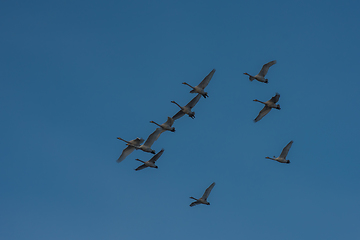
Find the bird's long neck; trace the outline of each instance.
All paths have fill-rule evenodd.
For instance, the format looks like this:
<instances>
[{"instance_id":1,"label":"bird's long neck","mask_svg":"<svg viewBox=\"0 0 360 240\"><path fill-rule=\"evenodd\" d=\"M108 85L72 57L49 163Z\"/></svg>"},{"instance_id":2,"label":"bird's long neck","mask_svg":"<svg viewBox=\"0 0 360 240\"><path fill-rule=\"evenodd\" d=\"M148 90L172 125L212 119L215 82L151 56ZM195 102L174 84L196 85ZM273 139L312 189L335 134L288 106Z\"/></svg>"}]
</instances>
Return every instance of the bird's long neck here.
<instances>
[{"instance_id":1,"label":"bird's long neck","mask_svg":"<svg viewBox=\"0 0 360 240\"><path fill-rule=\"evenodd\" d=\"M121 140L127 143L128 145L129 143L129 142L119 137L116 138L120 140Z\"/></svg>"},{"instance_id":2,"label":"bird's long neck","mask_svg":"<svg viewBox=\"0 0 360 240\"><path fill-rule=\"evenodd\" d=\"M190 87L194 89L194 87L193 87L189 84L185 82L181 83L187 85Z\"/></svg>"},{"instance_id":3,"label":"bird's long neck","mask_svg":"<svg viewBox=\"0 0 360 240\"><path fill-rule=\"evenodd\" d=\"M253 76L247 73L244 73L244 75L249 75L247 76L253 77Z\"/></svg>"},{"instance_id":4,"label":"bird's long neck","mask_svg":"<svg viewBox=\"0 0 360 240\"><path fill-rule=\"evenodd\" d=\"M134 159L143 163L145 163L145 162L139 159Z\"/></svg>"},{"instance_id":5,"label":"bird's long neck","mask_svg":"<svg viewBox=\"0 0 360 240\"><path fill-rule=\"evenodd\" d=\"M182 109L182 108L179 104L174 101L170 101L175 104Z\"/></svg>"},{"instance_id":6,"label":"bird's long neck","mask_svg":"<svg viewBox=\"0 0 360 240\"><path fill-rule=\"evenodd\" d=\"M199 199L197 199L193 197L189 197L192 199L197 201Z\"/></svg>"},{"instance_id":7,"label":"bird's long neck","mask_svg":"<svg viewBox=\"0 0 360 240\"><path fill-rule=\"evenodd\" d=\"M276 160L274 159L275 157L274 155L274 158L268 157L265 158L267 159Z\"/></svg>"},{"instance_id":8,"label":"bird's long neck","mask_svg":"<svg viewBox=\"0 0 360 240\"><path fill-rule=\"evenodd\" d=\"M265 104L265 102L260 101L256 99L252 101L254 101L259 102L263 104Z\"/></svg>"},{"instance_id":9,"label":"bird's long neck","mask_svg":"<svg viewBox=\"0 0 360 240\"><path fill-rule=\"evenodd\" d=\"M156 125L161 127L162 126L157 123L153 121L150 121L150 123L152 123L156 124Z\"/></svg>"}]
</instances>

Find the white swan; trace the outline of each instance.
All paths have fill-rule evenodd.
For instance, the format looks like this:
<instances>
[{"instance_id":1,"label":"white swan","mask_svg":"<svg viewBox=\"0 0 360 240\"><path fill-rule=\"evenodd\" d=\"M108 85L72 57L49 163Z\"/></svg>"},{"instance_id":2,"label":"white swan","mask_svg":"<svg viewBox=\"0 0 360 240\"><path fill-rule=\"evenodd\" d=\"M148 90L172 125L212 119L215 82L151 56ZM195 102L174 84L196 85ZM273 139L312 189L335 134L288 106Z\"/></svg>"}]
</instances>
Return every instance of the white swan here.
<instances>
[{"instance_id":1,"label":"white swan","mask_svg":"<svg viewBox=\"0 0 360 240\"><path fill-rule=\"evenodd\" d=\"M283 149L279 157L275 157L274 155L274 158L266 157L266 159L269 159L277 161L281 163L290 163L290 160L287 160L286 157L293 143L293 141L290 141Z\"/></svg>"},{"instance_id":2,"label":"white swan","mask_svg":"<svg viewBox=\"0 0 360 240\"><path fill-rule=\"evenodd\" d=\"M134 159L143 163L144 164L135 169L136 171L141 170L148 167L157 168L159 167L155 165L155 163L163 153L164 151L164 149L162 149L162 150L152 157L150 160L146 161L146 162L139 159Z\"/></svg>"},{"instance_id":3,"label":"white swan","mask_svg":"<svg viewBox=\"0 0 360 240\"><path fill-rule=\"evenodd\" d=\"M263 65L262 69L260 71L257 75L253 76L247 73L244 73L244 74L249 76L249 80L252 81L255 79L261 82L268 83L268 79L265 79L265 75L266 75L269 69L272 65L276 64L276 60L269 62Z\"/></svg>"},{"instance_id":4,"label":"white swan","mask_svg":"<svg viewBox=\"0 0 360 240\"><path fill-rule=\"evenodd\" d=\"M145 140L141 138L137 138L130 141L127 141L119 137L117 139L121 140L127 143L126 145L128 145L122 152L122 153L118 159L117 160L118 164L119 163L124 160L127 156L133 152L135 148L140 146L144 141Z\"/></svg>"},{"instance_id":5,"label":"white swan","mask_svg":"<svg viewBox=\"0 0 360 240\"><path fill-rule=\"evenodd\" d=\"M207 91L206 93L204 90L206 86L207 86L216 70L214 68L201 82L200 84L194 87L185 82L181 83L187 85L193 89L193 90L190 91L190 93L197 93L201 94L204 98L208 97Z\"/></svg>"},{"instance_id":6,"label":"white swan","mask_svg":"<svg viewBox=\"0 0 360 240\"><path fill-rule=\"evenodd\" d=\"M167 121L165 123L161 124L161 125L153 121L150 121L150 123L153 123L162 128L163 132L164 131L168 130L167 131L175 132L175 128L173 127L172 126L174 122L174 120L170 117L168 117Z\"/></svg>"},{"instance_id":7,"label":"white swan","mask_svg":"<svg viewBox=\"0 0 360 240\"><path fill-rule=\"evenodd\" d=\"M280 94L276 93L276 95L269 100L265 102L260 101L256 99L252 101L254 101L259 102L265 104L264 108L260 111L258 115L254 120L256 122L257 122L262 119L265 115L269 113L272 108L275 108L279 110L281 109L279 104L276 105L280 97Z\"/></svg>"},{"instance_id":8,"label":"white swan","mask_svg":"<svg viewBox=\"0 0 360 240\"><path fill-rule=\"evenodd\" d=\"M176 120L180 118L186 114L193 119L195 118L195 112L192 112L191 110L197 103L201 97L201 94L197 94L197 96L192 99L187 105L183 107L179 105L179 104L174 101L170 101L175 104L181 108L182 109L171 118L174 120Z\"/></svg>"},{"instance_id":9,"label":"white swan","mask_svg":"<svg viewBox=\"0 0 360 240\"><path fill-rule=\"evenodd\" d=\"M199 204L203 204L210 205L210 204L207 200L208 197L211 191L215 185L215 182L213 182L205 191L202 197L198 199L194 198L195 197L191 197L189 198L193 199L197 201L191 203L190 206L191 207L192 207Z\"/></svg>"},{"instance_id":10,"label":"white swan","mask_svg":"<svg viewBox=\"0 0 360 240\"><path fill-rule=\"evenodd\" d=\"M145 142L144 144L134 147L138 150L139 149L146 152L151 152L149 153L155 154L155 152L151 147L156 140L158 139L158 135L161 133L162 129L160 128L156 128L156 130L151 134L149 136Z\"/></svg>"}]
</instances>

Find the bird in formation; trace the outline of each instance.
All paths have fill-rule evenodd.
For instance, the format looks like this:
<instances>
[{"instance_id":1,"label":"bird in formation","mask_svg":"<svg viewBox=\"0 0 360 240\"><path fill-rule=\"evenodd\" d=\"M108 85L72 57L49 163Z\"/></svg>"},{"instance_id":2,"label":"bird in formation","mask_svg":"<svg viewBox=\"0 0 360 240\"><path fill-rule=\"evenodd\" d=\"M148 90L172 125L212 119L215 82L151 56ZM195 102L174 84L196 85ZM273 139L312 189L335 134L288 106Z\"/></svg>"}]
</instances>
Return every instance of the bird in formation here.
<instances>
[{"instance_id":1,"label":"bird in formation","mask_svg":"<svg viewBox=\"0 0 360 240\"><path fill-rule=\"evenodd\" d=\"M269 159L277 161L281 163L290 163L290 160L286 159L286 157L293 143L293 141L290 141L283 149L279 157L275 157L275 155L273 158L269 157L266 157L266 159Z\"/></svg>"},{"instance_id":2,"label":"bird in formation","mask_svg":"<svg viewBox=\"0 0 360 240\"><path fill-rule=\"evenodd\" d=\"M148 167L154 168L158 168L159 167L155 165L155 163L160 157L163 154L164 150L163 148L161 151L160 151L149 160L147 161L146 162L139 159L134 159L143 163L142 165L135 169L136 171L141 170Z\"/></svg>"},{"instance_id":3,"label":"bird in formation","mask_svg":"<svg viewBox=\"0 0 360 240\"><path fill-rule=\"evenodd\" d=\"M265 75L266 75L269 69L272 65L276 64L276 60L269 62L263 65L262 69L260 71L257 75L253 76L247 73L244 73L244 74L249 76L249 80L251 81L256 80L260 82L268 83L268 79L265 79Z\"/></svg>"},{"instance_id":4,"label":"bird in formation","mask_svg":"<svg viewBox=\"0 0 360 240\"><path fill-rule=\"evenodd\" d=\"M215 185L215 182L213 182L205 191L202 197L198 199L197 199L193 197L189 197L192 199L197 201L192 202L190 205L190 207L192 207L199 204L203 204L210 205L210 204L207 200L208 197L211 191Z\"/></svg>"},{"instance_id":5,"label":"bird in formation","mask_svg":"<svg viewBox=\"0 0 360 240\"><path fill-rule=\"evenodd\" d=\"M197 104L202 95L201 94L197 94L197 96L192 99L188 104L182 107L177 103L174 101L170 101L173 103L177 105L181 110L172 117L173 120L176 120L180 118L186 114L193 119L195 118L195 112L193 112L191 111L193 107Z\"/></svg>"},{"instance_id":6,"label":"bird in formation","mask_svg":"<svg viewBox=\"0 0 360 240\"><path fill-rule=\"evenodd\" d=\"M281 109L279 104L276 104L278 101L280 97L280 94L276 93L276 95L269 100L265 102L260 101L256 99L252 101L254 101L259 102L265 105L263 109L259 112L258 116L254 119L254 122L258 122L259 121L266 115L270 112L272 108L278 109L279 110Z\"/></svg>"},{"instance_id":7,"label":"bird in formation","mask_svg":"<svg viewBox=\"0 0 360 240\"><path fill-rule=\"evenodd\" d=\"M206 93L204 90L205 88L209 83L216 70L214 68L200 83L200 84L194 87L193 87L189 84L185 82L181 83L187 85L193 89L193 90L190 91L190 93L196 93L201 94L204 98L208 97L207 91Z\"/></svg>"}]
</instances>

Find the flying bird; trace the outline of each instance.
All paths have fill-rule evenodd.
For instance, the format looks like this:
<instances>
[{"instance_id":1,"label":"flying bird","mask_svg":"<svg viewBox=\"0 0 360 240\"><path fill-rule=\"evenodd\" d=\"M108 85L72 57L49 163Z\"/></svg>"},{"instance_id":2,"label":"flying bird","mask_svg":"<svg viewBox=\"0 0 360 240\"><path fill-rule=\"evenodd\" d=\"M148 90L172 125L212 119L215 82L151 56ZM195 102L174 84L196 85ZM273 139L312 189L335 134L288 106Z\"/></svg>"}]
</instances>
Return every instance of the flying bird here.
<instances>
[{"instance_id":1,"label":"flying bird","mask_svg":"<svg viewBox=\"0 0 360 240\"><path fill-rule=\"evenodd\" d=\"M151 147L156 140L157 140L159 136L157 136L161 133L162 129L160 128L156 128L156 130L151 134L149 136L145 142L144 144L134 147L138 150L139 149L145 152L149 152L153 154L155 154L155 152Z\"/></svg>"},{"instance_id":2,"label":"flying bird","mask_svg":"<svg viewBox=\"0 0 360 240\"><path fill-rule=\"evenodd\" d=\"M150 123L153 123L160 127L162 127L160 128L164 131L168 130L167 131L175 132L175 128L173 127L172 126L174 122L174 120L170 117L168 117L167 121L165 123L161 124L161 125L153 121L150 121Z\"/></svg>"},{"instance_id":3,"label":"flying bird","mask_svg":"<svg viewBox=\"0 0 360 240\"><path fill-rule=\"evenodd\" d=\"M260 111L258 115L254 120L256 122L257 122L263 118L263 117L269 113L272 108L275 108L279 110L281 109L279 104L276 104L278 101L280 97L280 94L276 93L276 95L269 100L265 102L260 101L256 99L252 101L261 102L259 103L265 104L264 108Z\"/></svg>"},{"instance_id":4,"label":"flying bird","mask_svg":"<svg viewBox=\"0 0 360 240\"><path fill-rule=\"evenodd\" d=\"M164 151L164 149L162 149L162 150L152 157L150 160L146 161L146 162L139 159L134 159L141 162L143 163L143 164L134 170L138 171L148 167L154 168L158 168L159 167L155 165L155 163L163 153Z\"/></svg>"},{"instance_id":5,"label":"flying bird","mask_svg":"<svg viewBox=\"0 0 360 240\"><path fill-rule=\"evenodd\" d=\"M191 110L197 103L201 97L201 94L197 94L197 96L192 99L187 105L183 107L179 105L179 104L174 101L170 101L175 104L179 107L182 109L171 118L174 120L176 120L180 118L186 114L193 119L195 118L195 112L192 112Z\"/></svg>"},{"instance_id":6,"label":"flying bird","mask_svg":"<svg viewBox=\"0 0 360 240\"><path fill-rule=\"evenodd\" d=\"M197 93L201 94L204 98L208 97L207 91L206 93L204 90L206 86L207 86L216 70L214 68L201 82L200 84L194 87L193 87L189 84L185 82L181 83L187 85L193 89L193 90L190 91L190 93Z\"/></svg>"},{"instance_id":7,"label":"flying bird","mask_svg":"<svg viewBox=\"0 0 360 240\"><path fill-rule=\"evenodd\" d=\"M269 159L277 161L281 163L290 163L290 160L287 160L286 157L293 143L293 141L290 141L283 149L279 157L275 157L274 155L274 158L266 157L266 159Z\"/></svg>"},{"instance_id":8,"label":"flying bird","mask_svg":"<svg viewBox=\"0 0 360 240\"><path fill-rule=\"evenodd\" d=\"M266 75L269 69L272 65L276 64L276 60L269 62L263 65L262 69L260 71L257 75L253 76L247 73L244 73L244 74L249 76L249 80L252 81L255 79L261 82L268 83L268 79L265 79L265 75Z\"/></svg>"},{"instance_id":9,"label":"flying bird","mask_svg":"<svg viewBox=\"0 0 360 240\"><path fill-rule=\"evenodd\" d=\"M207 200L208 197L211 191L215 185L215 182L213 182L205 191L202 197L198 199L194 198L195 197L191 197L189 198L193 199L197 201L191 203L190 206L191 207L192 207L199 204L203 204L210 205L210 204Z\"/></svg>"},{"instance_id":10,"label":"flying bird","mask_svg":"<svg viewBox=\"0 0 360 240\"><path fill-rule=\"evenodd\" d=\"M135 148L140 146L144 141L144 139L140 138L132 139L134 140L127 141L119 137L117 139L121 140L127 143L126 145L128 145L122 152L122 153L118 159L117 160L118 164L119 163L124 160L127 156L133 152Z\"/></svg>"}]
</instances>

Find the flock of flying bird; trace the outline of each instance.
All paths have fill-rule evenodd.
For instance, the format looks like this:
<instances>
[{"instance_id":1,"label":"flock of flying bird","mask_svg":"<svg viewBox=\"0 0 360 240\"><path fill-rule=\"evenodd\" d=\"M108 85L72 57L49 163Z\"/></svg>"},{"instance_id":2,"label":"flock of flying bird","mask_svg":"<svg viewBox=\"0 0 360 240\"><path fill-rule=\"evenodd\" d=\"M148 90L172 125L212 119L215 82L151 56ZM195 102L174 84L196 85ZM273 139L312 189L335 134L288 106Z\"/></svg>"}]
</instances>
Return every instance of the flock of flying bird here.
<instances>
[{"instance_id":1,"label":"flock of flying bird","mask_svg":"<svg viewBox=\"0 0 360 240\"><path fill-rule=\"evenodd\" d=\"M188 103L184 107L174 101L170 101L176 105L181 109L172 117L168 117L166 122L162 124L159 124L153 121L149 121L159 126L153 133L151 133L145 142L143 138L138 138L128 141L125 140L119 137L117 139L124 141L127 146L117 160L118 164L136 149L155 154L150 160L146 161L134 159L144 163L134 170L138 171L148 167L154 168L158 168L155 163L165 151L163 149L157 153L151 147L163 132L168 131L175 132L175 128L173 127L174 121L186 115L194 119L196 114L191 109L197 104L201 97L208 98L208 94L204 90L209 83L215 72L214 68L200 83L200 84L194 87L184 81L182 84L187 85L193 89L189 92L198 94ZM265 105L253 122L258 122L274 108L280 110L280 105L275 103L279 102L280 94L276 93L276 95L269 100L265 102L260 101L256 99L252 101L260 102ZM264 83L268 83L268 79L265 79L265 76L272 65L276 64L275 60L265 64L257 75L253 76L247 73L243 73L249 76L250 81L256 80ZM193 197L189 197L195 201L190 204L191 207L200 204L210 205L207 199L211 191L215 185L214 181L205 191L201 198L197 199ZM277 161L281 163L291 163L286 157L292 145L293 141L290 141L283 149L279 157L267 157L265 158Z\"/></svg>"}]
</instances>

